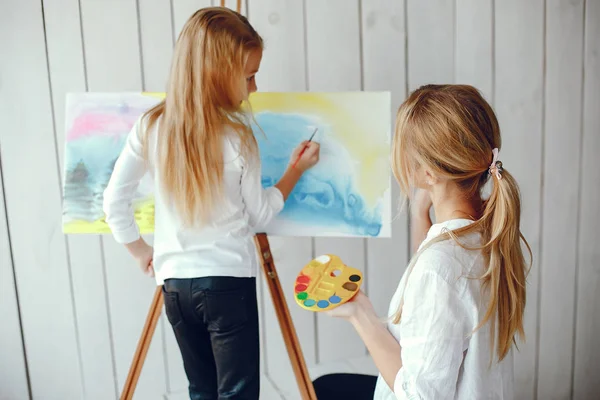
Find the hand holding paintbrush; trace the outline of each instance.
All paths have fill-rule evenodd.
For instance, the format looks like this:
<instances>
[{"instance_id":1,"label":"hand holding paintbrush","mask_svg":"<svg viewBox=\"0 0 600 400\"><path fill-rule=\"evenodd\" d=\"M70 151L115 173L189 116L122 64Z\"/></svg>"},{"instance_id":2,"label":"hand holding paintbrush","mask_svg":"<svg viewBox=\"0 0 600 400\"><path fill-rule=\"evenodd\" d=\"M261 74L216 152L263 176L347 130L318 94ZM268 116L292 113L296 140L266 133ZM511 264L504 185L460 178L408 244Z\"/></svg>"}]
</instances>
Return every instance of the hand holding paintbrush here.
<instances>
[{"instance_id":1,"label":"hand holding paintbrush","mask_svg":"<svg viewBox=\"0 0 600 400\"><path fill-rule=\"evenodd\" d=\"M312 141L319 128L315 128L314 132L313 132L308 141L301 142L303 143L295 149L292 155L292 159L296 161L292 164L292 168L297 168L300 162L300 169L304 171L315 165L318 161L319 157L319 144Z\"/></svg>"},{"instance_id":2,"label":"hand holding paintbrush","mask_svg":"<svg viewBox=\"0 0 600 400\"><path fill-rule=\"evenodd\" d=\"M315 129L309 140L303 142L295 148L291 156L291 161L283 175L275 186L282 194L284 201L288 198L294 187L305 171L316 165L319 160L320 151L320 147L319 143L312 141L318 129Z\"/></svg>"}]
</instances>

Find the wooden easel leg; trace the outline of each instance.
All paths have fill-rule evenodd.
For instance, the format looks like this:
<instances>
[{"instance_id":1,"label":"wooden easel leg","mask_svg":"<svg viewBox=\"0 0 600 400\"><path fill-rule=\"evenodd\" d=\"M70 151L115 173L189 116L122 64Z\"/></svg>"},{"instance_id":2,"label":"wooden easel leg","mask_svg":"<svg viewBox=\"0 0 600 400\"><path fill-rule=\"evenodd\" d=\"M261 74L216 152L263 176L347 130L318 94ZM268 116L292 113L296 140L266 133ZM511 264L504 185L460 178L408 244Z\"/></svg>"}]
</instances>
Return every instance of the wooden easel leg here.
<instances>
[{"instance_id":1,"label":"wooden easel leg","mask_svg":"<svg viewBox=\"0 0 600 400\"><path fill-rule=\"evenodd\" d=\"M301 394L303 400L317 400L313 385L309 375L297 335L285 298L274 264L267 235L262 233L255 236L255 242L261 261L283 337L292 366Z\"/></svg>"},{"instance_id":2,"label":"wooden easel leg","mask_svg":"<svg viewBox=\"0 0 600 400\"><path fill-rule=\"evenodd\" d=\"M131 364L127 379L124 386L123 391L119 400L131 400L133 396L153 335L159 318L161 314L163 304L162 285L156 288L154 295L139 342Z\"/></svg>"},{"instance_id":3,"label":"wooden easel leg","mask_svg":"<svg viewBox=\"0 0 600 400\"><path fill-rule=\"evenodd\" d=\"M256 234L255 240L276 313L286 347L299 388L303 400L317 400L313 385L309 375L296 332L274 264L267 235L263 234ZM133 396L158 320L161 314L163 303L162 286L157 286L136 351L133 358L120 400L131 400Z\"/></svg>"}]
</instances>

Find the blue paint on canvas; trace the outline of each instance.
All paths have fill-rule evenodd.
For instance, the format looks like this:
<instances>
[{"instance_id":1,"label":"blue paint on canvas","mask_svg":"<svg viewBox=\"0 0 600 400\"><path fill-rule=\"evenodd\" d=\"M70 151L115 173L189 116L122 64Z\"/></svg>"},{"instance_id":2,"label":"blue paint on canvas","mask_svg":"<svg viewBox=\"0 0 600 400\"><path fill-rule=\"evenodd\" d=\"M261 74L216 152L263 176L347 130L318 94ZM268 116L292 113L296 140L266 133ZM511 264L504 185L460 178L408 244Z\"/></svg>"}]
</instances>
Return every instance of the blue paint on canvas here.
<instances>
[{"instance_id":1,"label":"blue paint on canvas","mask_svg":"<svg viewBox=\"0 0 600 400\"><path fill-rule=\"evenodd\" d=\"M254 130L259 146L262 164L262 183L265 188L272 186L281 178L290 161L290 156L296 146L308 138L316 126L320 129L314 139L321 144L321 155L319 163L304 174L288 198L280 217L308 226L332 226L337 230L344 227L348 234L364 236L377 236L382 229L382 207L379 205L370 209L354 186L353 173L357 167L344 147L335 141L334 137L324 125L303 115L263 112L254 116L263 133L254 126Z\"/></svg>"}]
</instances>

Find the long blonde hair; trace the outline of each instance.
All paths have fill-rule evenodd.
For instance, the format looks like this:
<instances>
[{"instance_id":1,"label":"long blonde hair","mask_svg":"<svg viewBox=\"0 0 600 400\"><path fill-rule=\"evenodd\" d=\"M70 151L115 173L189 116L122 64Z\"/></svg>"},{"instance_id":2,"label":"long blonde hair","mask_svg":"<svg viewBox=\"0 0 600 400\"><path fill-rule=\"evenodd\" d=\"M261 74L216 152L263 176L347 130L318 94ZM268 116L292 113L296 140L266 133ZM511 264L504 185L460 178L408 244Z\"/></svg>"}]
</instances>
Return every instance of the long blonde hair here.
<instances>
[{"instance_id":1,"label":"long blonde hair","mask_svg":"<svg viewBox=\"0 0 600 400\"><path fill-rule=\"evenodd\" d=\"M227 8L209 7L198 10L190 17L182 29L175 46L165 100L149 110L144 116L147 122L145 133L149 132L160 117L156 154L158 167L163 189L179 213L183 222L192 226L208 222L222 195L223 161L223 135L228 127L239 136L241 144L240 152L243 157L256 157L258 151L256 141L239 101L248 97L244 71L249 54L255 50L263 50L263 41L244 16ZM149 136L145 134L144 153L148 159Z\"/></svg>"},{"instance_id":2,"label":"long blonde hair","mask_svg":"<svg viewBox=\"0 0 600 400\"><path fill-rule=\"evenodd\" d=\"M403 193L408 196L413 185L417 168L426 167L438 177L456 182L467 197L481 196L484 185L491 178L493 182L489 198L483 202L483 208L480 218L468 226L445 233L430 241L417 252L409 265L409 273L421 253L435 242L453 239L463 248L474 249L461 243L459 239L473 232L481 233L483 244L475 249L481 250L488 267L481 279L483 289L489 291L489 303L485 314L477 329L490 321L492 330L492 350L495 346L499 361L505 357L515 339L517 332L524 339L523 318L526 301L526 277L529 269L521 247L521 241L525 244L531 257L531 250L520 230L521 203L518 185L510 173L498 163L499 177L489 172L493 157L493 149L501 147L500 128L492 108L474 87L466 85L426 85L414 91L400 107L397 114L392 154L392 169ZM400 322L402 303L393 319L394 323Z\"/></svg>"}]
</instances>

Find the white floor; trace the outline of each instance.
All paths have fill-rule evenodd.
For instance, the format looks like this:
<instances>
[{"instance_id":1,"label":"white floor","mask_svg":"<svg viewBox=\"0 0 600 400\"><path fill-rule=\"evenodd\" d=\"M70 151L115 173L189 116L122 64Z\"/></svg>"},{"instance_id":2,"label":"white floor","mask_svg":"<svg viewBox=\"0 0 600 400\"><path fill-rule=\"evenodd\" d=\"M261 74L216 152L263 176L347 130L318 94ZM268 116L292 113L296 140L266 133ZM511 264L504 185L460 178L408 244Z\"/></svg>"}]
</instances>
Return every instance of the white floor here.
<instances>
[{"instance_id":1,"label":"white floor","mask_svg":"<svg viewBox=\"0 0 600 400\"><path fill-rule=\"evenodd\" d=\"M261 376L261 399L268 400L286 400L278 390L272 383L270 379L266 376ZM189 397L187 391L183 391L179 392L172 393L167 396L165 396L165 400L189 400ZM300 399L299 395L294 398Z\"/></svg>"},{"instance_id":2,"label":"white floor","mask_svg":"<svg viewBox=\"0 0 600 400\"><path fill-rule=\"evenodd\" d=\"M312 380L314 380L321 376L331 373L357 373L377 375L377 370L371 358L367 356L364 357L323 364L308 369ZM261 391L261 400L301 400L297 386L282 387L278 387L276 383L271 381L270 377L264 376L260 379L262 384ZM189 398L186 391L172 393L164 398L166 400L186 400Z\"/></svg>"}]
</instances>

